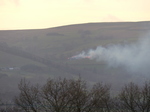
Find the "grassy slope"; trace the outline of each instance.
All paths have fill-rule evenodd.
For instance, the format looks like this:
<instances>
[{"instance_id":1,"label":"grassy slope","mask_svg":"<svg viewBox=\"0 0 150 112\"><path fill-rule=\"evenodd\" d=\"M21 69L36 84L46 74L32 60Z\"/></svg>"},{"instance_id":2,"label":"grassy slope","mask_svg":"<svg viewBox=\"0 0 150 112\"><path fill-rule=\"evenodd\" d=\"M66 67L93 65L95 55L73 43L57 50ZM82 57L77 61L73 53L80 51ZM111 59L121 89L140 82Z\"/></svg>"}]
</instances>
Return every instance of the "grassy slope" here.
<instances>
[{"instance_id":1,"label":"grassy slope","mask_svg":"<svg viewBox=\"0 0 150 112\"><path fill-rule=\"evenodd\" d=\"M19 56L14 55L1 51L0 52L0 67L19 67L29 64L39 65L38 66L44 67L46 66L42 64L31 60L29 59L24 58Z\"/></svg>"},{"instance_id":2,"label":"grassy slope","mask_svg":"<svg viewBox=\"0 0 150 112\"><path fill-rule=\"evenodd\" d=\"M20 49L25 50L39 56L41 56L50 60L58 63L59 64L67 64L76 68L76 67L83 70L87 69L92 68L92 69L99 68L99 66L102 66L101 63L95 63L95 61L84 60L76 61L68 61L67 58L77 54L84 50L89 50L87 49L95 48L100 45L104 46L110 44L114 44L122 42L127 41L131 42L136 40L140 37L141 37L147 33L148 33L150 26L150 22L131 22L126 23L92 23L86 24L72 25L53 28L48 29L36 30L31 30L9 31L0 31L0 40L1 42L5 42L11 47L17 47ZM56 67L55 71L59 71ZM22 60L18 62L22 63Z\"/></svg>"},{"instance_id":3,"label":"grassy slope","mask_svg":"<svg viewBox=\"0 0 150 112\"><path fill-rule=\"evenodd\" d=\"M145 22L141 23L95 23L76 25L67 26L55 28L41 30L11 31L0 32L0 34L3 39L0 40L5 41L11 46L17 46L22 48L22 49L30 51L42 56L48 55L57 57L59 59L62 54L66 56L71 55L72 55L83 50L86 50L90 48L93 48L99 45L106 45L112 43L116 43L129 40L133 40L139 37L144 34L148 29L149 31L149 26L145 26L150 22L144 23ZM82 34L87 31L91 32L90 33L86 35Z\"/></svg>"}]
</instances>

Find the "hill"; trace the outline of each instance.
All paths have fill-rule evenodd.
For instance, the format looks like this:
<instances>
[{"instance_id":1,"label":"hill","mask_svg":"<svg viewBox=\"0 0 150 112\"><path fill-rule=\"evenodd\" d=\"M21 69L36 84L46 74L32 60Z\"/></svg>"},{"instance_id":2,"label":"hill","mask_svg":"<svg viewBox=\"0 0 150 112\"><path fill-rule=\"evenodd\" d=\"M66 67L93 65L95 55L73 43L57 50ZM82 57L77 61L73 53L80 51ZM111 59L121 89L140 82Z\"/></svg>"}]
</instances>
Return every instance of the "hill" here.
<instances>
[{"instance_id":1,"label":"hill","mask_svg":"<svg viewBox=\"0 0 150 112\"><path fill-rule=\"evenodd\" d=\"M137 22L133 23L128 22L130 23L92 23L86 24L72 25L53 28L48 29L34 30L28 30L8 31L0 31L0 36L1 36L0 40L1 42L5 42L11 47L18 47L18 48L35 54L43 57L47 57L52 59L57 58L55 59L61 60L61 58L65 58L69 56L71 56L83 50L87 50L91 48L94 48L100 45L106 45L108 44L121 42L130 40L134 40L146 34L149 30L150 25L149 27L150 22Z\"/></svg>"},{"instance_id":2,"label":"hill","mask_svg":"<svg viewBox=\"0 0 150 112\"><path fill-rule=\"evenodd\" d=\"M85 59L79 60L69 60L67 59L84 51L88 51L90 49L94 49L98 46L109 46L107 45L126 43L126 42L131 43L135 41L139 38L146 36L149 32L150 24L149 20L144 22L131 22L109 23L92 23L72 25L57 27L53 28L29 30L12 30L0 31L0 66L1 70L0 72L1 88L7 88L12 88L12 85L16 86L20 79L24 77L32 80L32 82L38 82L42 83L49 77L53 78L58 77L76 78L80 76L87 81L92 84L96 82L101 81L112 84L116 87L118 87L114 89L118 90L119 87L125 83L132 81L141 81L145 79L144 77L132 75L128 73L120 67L118 68L108 68L106 64L102 62L97 62L94 60ZM10 68L15 67L19 68L19 70L3 70L3 68ZM2 93L6 93L6 89L2 89ZM10 90L8 93L14 91L11 89ZM6 84L7 80L9 83Z\"/></svg>"}]
</instances>

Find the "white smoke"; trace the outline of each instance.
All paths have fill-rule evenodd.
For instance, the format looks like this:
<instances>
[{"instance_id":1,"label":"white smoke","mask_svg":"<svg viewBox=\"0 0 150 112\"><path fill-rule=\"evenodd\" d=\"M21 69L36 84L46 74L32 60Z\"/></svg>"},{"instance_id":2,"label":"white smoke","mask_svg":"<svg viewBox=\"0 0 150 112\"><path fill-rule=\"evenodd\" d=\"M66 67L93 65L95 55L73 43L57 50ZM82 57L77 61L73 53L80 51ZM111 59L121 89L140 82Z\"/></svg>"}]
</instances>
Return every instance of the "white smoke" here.
<instances>
[{"instance_id":1,"label":"white smoke","mask_svg":"<svg viewBox=\"0 0 150 112\"><path fill-rule=\"evenodd\" d=\"M83 52L77 56L81 56L84 57L88 56L91 58L89 59L94 59L98 61L104 61L111 67L118 67L122 66L125 69L130 72L146 74L150 73L150 38L143 38L145 39L140 39L136 42L131 44L123 44L113 45L106 47L98 46L95 50L93 49L89 50L87 53Z\"/></svg>"}]
</instances>

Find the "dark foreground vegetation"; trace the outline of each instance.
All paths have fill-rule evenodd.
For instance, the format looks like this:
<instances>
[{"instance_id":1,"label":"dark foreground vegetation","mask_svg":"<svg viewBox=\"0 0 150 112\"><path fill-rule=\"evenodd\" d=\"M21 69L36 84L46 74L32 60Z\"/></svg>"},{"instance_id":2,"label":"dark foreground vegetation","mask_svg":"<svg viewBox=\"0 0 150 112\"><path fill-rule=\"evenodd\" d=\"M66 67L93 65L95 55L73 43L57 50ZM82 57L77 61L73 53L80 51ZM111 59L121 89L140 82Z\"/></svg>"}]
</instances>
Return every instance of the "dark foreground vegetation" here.
<instances>
[{"instance_id":1,"label":"dark foreground vegetation","mask_svg":"<svg viewBox=\"0 0 150 112\"><path fill-rule=\"evenodd\" d=\"M13 104L7 103L3 103L1 102L0 108L0 112L149 112L150 110L150 82L145 82L142 86L132 83L126 84L118 94L114 95L111 94L111 89L110 85L107 84L97 83L92 86L88 86L88 84L84 81L80 79L75 80L73 79L64 79L58 78L60 79L48 79L46 83L42 86L36 85L31 85L31 83L24 79L21 80L18 86L20 93L13 100Z\"/></svg>"}]
</instances>

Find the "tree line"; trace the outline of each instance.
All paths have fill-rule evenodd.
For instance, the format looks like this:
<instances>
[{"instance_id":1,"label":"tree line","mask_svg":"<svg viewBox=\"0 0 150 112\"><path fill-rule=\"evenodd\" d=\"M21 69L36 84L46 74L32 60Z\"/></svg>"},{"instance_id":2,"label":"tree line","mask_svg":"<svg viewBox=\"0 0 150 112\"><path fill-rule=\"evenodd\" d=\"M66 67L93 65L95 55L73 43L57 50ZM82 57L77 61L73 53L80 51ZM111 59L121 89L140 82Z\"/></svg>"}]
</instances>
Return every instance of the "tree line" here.
<instances>
[{"instance_id":1,"label":"tree line","mask_svg":"<svg viewBox=\"0 0 150 112\"><path fill-rule=\"evenodd\" d=\"M110 85L107 84L97 83L92 86L88 86L88 84L84 81L80 79L80 78L76 80L72 79L65 79L58 78L60 79L48 79L46 83L42 86L38 85L33 85L28 81L24 79L22 79L18 85L20 92L14 99L14 105L8 108L4 107L1 102L0 108L0 112L149 112L150 110L150 82L145 82L142 87L134 83L130 83L125 85L124 86L120 92L116 95L111 95L111 89Z\"/></svg>"}]
</instances>

